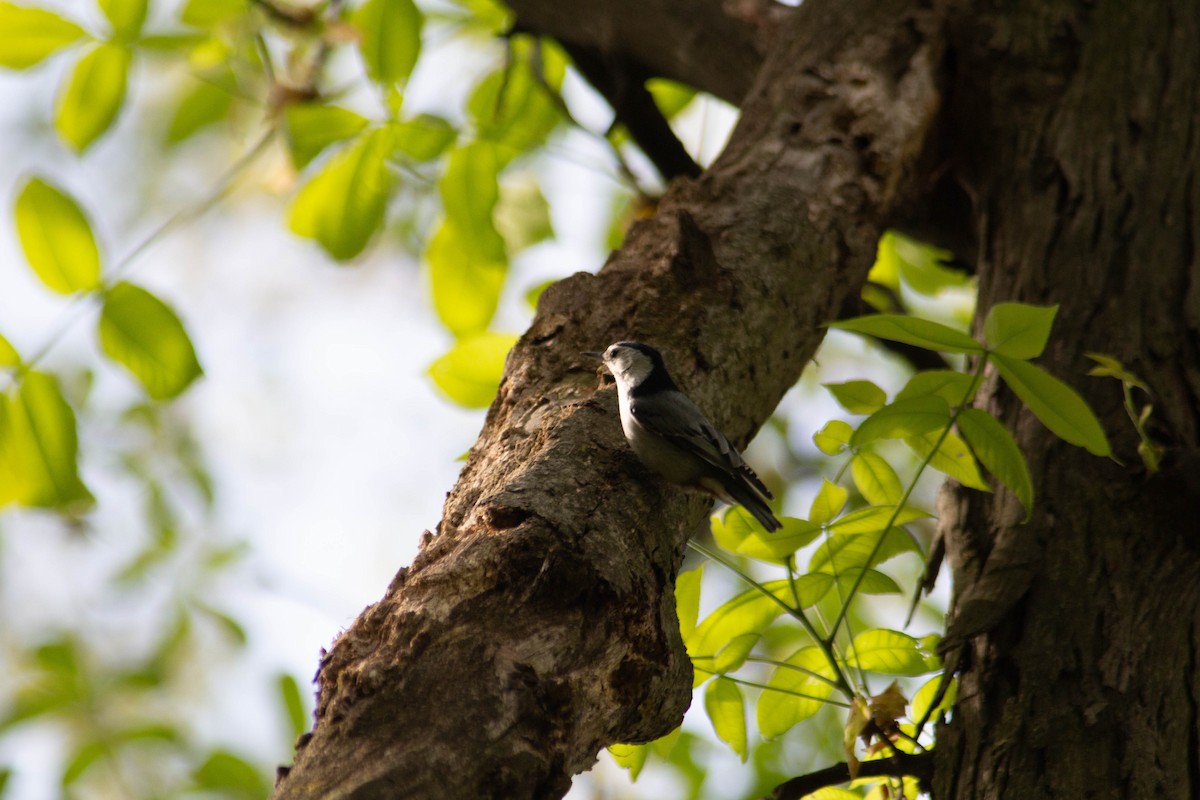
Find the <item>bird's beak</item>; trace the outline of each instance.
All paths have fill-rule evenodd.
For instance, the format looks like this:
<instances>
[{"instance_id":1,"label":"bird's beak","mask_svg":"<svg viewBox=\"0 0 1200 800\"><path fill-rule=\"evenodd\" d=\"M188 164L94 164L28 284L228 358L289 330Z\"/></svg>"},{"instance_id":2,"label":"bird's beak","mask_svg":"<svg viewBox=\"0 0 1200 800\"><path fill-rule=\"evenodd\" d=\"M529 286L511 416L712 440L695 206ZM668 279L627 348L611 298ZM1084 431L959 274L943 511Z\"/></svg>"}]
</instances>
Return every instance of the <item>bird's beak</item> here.
<instances>
[{"instance_id":1,"label":"bird's beak","mask_svg":"<svg viewBox=\"0 0 1200 800\"><path fill-rule=\"evenodd\" d=\"M595 359L599 360L603 360L603 354L599 352L590 351L586 351L581 353L583 355Z\"/></svg>"}]
</instances>

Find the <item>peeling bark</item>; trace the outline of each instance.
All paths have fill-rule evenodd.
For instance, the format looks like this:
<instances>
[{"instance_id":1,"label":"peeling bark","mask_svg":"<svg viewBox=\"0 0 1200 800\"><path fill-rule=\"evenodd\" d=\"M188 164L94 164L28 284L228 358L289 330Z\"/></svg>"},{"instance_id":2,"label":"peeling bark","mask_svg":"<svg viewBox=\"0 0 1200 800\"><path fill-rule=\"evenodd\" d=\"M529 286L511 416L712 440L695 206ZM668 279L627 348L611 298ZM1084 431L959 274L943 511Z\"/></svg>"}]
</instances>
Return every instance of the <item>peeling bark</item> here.
<instances>
[{"instance_id":1,"label":"peeling bark","mask_svg":"<svg viewBox=\"0 0 1200 800\"><path fill-rule=\"evenodd\" d=\"M938 109L938 40L920 3L808 0L792 19L761 71L727 151L699 180L674 183L654 218L638 225L598 275L576 274L545 291L533 324L510 355L498 397L444 510L444 519L416 559L336 642L321 664L316 727L277 786L277 798L557 797L611 743L648 741L676 727L691 698L691 669L678 632L672 589L686 539L707 509L707 501L648 476L629 451L619 431L613 389L601 388L594 365L579 354L625 338L648 340L665 351L676 379L731 438L743 445L798 377L830 320L864 282L882 227L907 196L910 178Z\"/></svg>"}]
</instances>

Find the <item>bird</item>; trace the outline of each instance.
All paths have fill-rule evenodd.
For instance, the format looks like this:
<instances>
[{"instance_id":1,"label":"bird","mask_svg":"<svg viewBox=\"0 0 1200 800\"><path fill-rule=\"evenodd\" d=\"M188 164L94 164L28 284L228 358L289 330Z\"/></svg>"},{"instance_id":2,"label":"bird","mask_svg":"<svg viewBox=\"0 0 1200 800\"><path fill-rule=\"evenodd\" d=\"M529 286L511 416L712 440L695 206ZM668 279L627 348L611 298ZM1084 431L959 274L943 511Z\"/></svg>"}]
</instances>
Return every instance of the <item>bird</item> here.
<instances>
[{"instance_id":1,"label":"bird","mask_svg":"<svg viewBox=\"0 0 1200 800\"><path fill-rule=\"evenodd\" d=\"M618 403L623 432L633 451L646 466L670 482L699 489L730 505L741 505L770 533L783 527L768 506L772 494L727 438L677 386L670 376L660 352L648 345L633 341L618 341L602 352L587 352L582 355L602 360L614 377L618 392Z\"/></svg>"}]
</instances>

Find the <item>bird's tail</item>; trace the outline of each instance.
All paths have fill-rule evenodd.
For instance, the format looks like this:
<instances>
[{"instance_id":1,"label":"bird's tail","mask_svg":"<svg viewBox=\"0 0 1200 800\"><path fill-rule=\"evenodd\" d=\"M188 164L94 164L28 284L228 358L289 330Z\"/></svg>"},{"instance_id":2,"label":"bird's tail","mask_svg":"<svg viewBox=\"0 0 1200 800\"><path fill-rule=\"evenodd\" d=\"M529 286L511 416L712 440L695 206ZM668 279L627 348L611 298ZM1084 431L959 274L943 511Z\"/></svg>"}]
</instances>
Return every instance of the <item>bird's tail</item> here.
<instances>
[{"instance_id":1,"label":"bird's tail","mask_svg":"<svg viewBox=\"0 0 1200 800\"><path fill-rule=\"evenodd\" d=\"M784 527L773 514L767 503L771 495L767 488L749 468L744 467L724 482L723 487L729 496L759 521L768 532L773 532Z\"/></svg>"}]
</instances>

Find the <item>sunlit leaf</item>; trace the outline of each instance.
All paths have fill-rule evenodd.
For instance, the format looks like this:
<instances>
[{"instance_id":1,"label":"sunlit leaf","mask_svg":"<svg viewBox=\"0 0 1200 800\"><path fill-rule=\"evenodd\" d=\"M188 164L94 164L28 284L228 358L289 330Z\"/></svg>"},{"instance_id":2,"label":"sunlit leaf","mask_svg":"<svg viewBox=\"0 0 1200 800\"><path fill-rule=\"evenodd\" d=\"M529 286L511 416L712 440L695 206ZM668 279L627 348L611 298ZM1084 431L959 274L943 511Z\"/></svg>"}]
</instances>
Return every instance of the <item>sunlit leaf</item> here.
<instances>
[{"instance_id":1,"label":"sunlit leaf","mask_svg":"<svg viewBox=\"0 0 1200 800\"><path fill-rule=\"evenodd\" d=\"M396 151L410 159L417 162L429 161L438 157L454 144L457 138L457 131L449 121L441 117L424 112L411 119L392 123Z\"/></svg>"},{"instance_id":2,"label":"sunlit leaf","mask_svg":"<svg viewBox=\"0 0 1200 800\"><path fill-rule=\"evenodd\" d=\"M268 795L270 787L259 770L242 758L228 751L218 749L213 751L209 756L193 773L193 782L198 789L220 792L222 796L236 800L257 800Z\"/></svg>"},{"instance_id":3,"label":"sunlit leaf","mask_svg":"<svg viewBox=\"0 0 1200 800\"><path fill-rule=\"evenodd\" d=\"M905 400L898 400L876 411L859 425L851 437L851 444L857 448L881 439L910 437L944 429L949 426L950 412L947 402L941 397L934 394Z\"/></svg>"},{"instance_id":4,"label":"sunlit leaf","mask_svg":"<svg viewBox=\"0 0 1200 800\"><path fill-rule=\"evenodd\" d=\"M477 230L473 236L463 233L459 227L447 220L439 227L430 240L425 255L429 268L434 307L441 321L454 334L461 336L484 331L493 318L507 274L508 265L499 236L495 234L494 241L499 251L488 253L479 251L481 247L490 247L479 235Z\"/></svg>"},{"instance_id":5,"label":"sunlit leaf","mask_svg":"<svg viewBox=\"0 0 1200 800\"><path fill-rule=\"evenodd\" d=\"M1018 359L1030 359L1041 355L1048 339L1058 309L1057 305L1046 307L1015 303L998 303L989 310L984 322L984 335L991 352Z\"/></svg>"},{"instance_id":6,"label":"sunlit leaf","mask_svg":"<svg viewBox=\"0 0 1200 800\"><path fill-rule=\"evenodd\" d=\"M192 344L182 323L171 308L146 290L123 281L106 292L98 329L100 343L106 355L126 367L142 385L151 398L160 400L173 398L183 392L202 372Z\"/></svg>"},{"instance_id":7,"label":"sunlit leaf","mask_svg":"<svg viewBox=\"0 0 1200 800\"><path fill-rule=\"evenodd\" d=\"M248 641L248 635L243 625L229 614L206 604L199 603L195 605L196 610L208 617L231 641L235 645L239 647L245 647Z\"/></svg>"},{"instance_id":8,"label":"sunlit leaf","mask_svg":"<svg viewBox=\"0 0 1200 800\"><path fill-rule=\"evenodd\" d=\"M495 396L503 371L506 358L517 338L515 335L487 332L466 336L458 340L450 351L433 362L429 369L429 375L441 391L453 402L468 408L483 408L490 405Z\"/></svg>"},{"instance_id":9,"label":"sunlit leaf","mask_svg":"<svg viewBox=\"0 0 1200 800\"><path fill-rule=\"evenodd\" d=\"M511 60L484 78L472 92L468 102L468 111L479 137L497 144L501 161L506 163L516 156L542 143L563 118L558 106L546 90L557 90L561 85L567 63L559 49L545 42L535 43L525 37L509 38Z\"/></svg>"},{"instance_id":10,"label":"sunlit leaf","mask_svg":"<svg viewBox=\"0 0 1200 800\"><path fill-rule=\"evenodd\" d=\"M337 106L309 103L296 103L288 106L284 112L283 128L292 162L299 169L304 167L330 145L356 136L369 124L366 118L348 109Z\"/></svg>"},{"instance_id":11,"label":"sunlit leaf","mask_svg":"<svg viewBox=\"0 0 1200 800\"><path fill-rule=\"evenodd\" d=\"M85 37L85 31L77 25L48 10L34 7L23 6L0 0L0 67L12 69L24 69L37 64L57 51Z\"/></svg>"},{"instance_id":12,"label":"sunlit leaf","mask_svg":"<svg viewBox=\"0 0 1200 800\"><path fill-rule=\"evenodd\" d=\"M952 407L962 405L973 398L983 377L950 370L931 370L915 373L905 387L898 392L895 399L899 401L932 395L941 396Z\"/></svg>"},{"instance_id":13,"label":"sunlit leaf","mask_svg":"<svg viewBox=\"0 0 1200 800\"><path fill-rule=\"evenodd\" d=\"M901 632L887 629L872 629L860 633L846 653L847 664L877 673L897 675L921 675L938 668L938 660L924 653L919 640Z\"/></svg>"},{"instance_id":14,"label":"sunlit leaf","mask_svg":"<svg viewBox=\"0 0 1200 800\"><path fill-rule=\"evenodd\" d=\"M950 678L950 683L943 697L936 708L930 714L930 707L933 702L939 688L944 679L944 675L937 675L924 684L913 696L910 706L910 719L916 721L927 718L934 719L942 712L948 710L953 704L956 694L956 679Z\"/></svg>"},{"instance_id":15,"label":"sunlit leaf","mask_svg":"<svg viewBox=\"0 0 1200 800\"><path fill-rule=\"evenodd\" d=\"M876 506L893 506L899 502L903 494L903 487L896 472L882 456L870 451L863 451L855 455L851 463L852 477L859 491L867 501Z\"/></svg>"},{"instance_id":16,"label":"sunlit leaf","mask_svg":"<svg viewBox=\"0 0 1200 800\"><path fill-rule=\"evenodd\" d=\"M808 646L800 649L785 660L789 667L777 667L766 684L769 688L761 692L757 705L757 723L762 736L769 739L781 735L798 723L818 712L833 688L830 679L834 678L834 673L823 652L817 646Z\"/></svg>"},{"instance_id":17,"label":"sunlit leaf","mask_svg":"<svg viewBox=\"0 0 1200 800\"><path fill-rule=\"evenodd\" d=\"M953 432L932 431L919 435L905 437L904 441L922 458L929 457L929 466L940 471L968 487L983 491L990 492L991 488L983 478L973 455L959 436ZM940 438L941 442L935 451L934 448Z\"/></svg>"},{"instance_id":18,"label":"sunlit leaf","mask_svg":"<svg viewBox=\"0 0 1200 800\"><path fill-rule=\"evenodd\" d=\"M3 335L0 335L0 368L20 366L21 360L18 352L12 345Z\"/></svg>"},{"instance_id":19,"label":"sunlit leaf","mask_svg":"<svg viewBox=\"0 0 1200 800\"><path fill-rule=\"evenodd\" d=\"M849 412L855 414L871 414L880 408L886 403L887 395L882 389L872 382L867 380L854 380L841 383L831 383L823 384L834 396L838 403Z\"/></svg>"},{"instance_id":20,"label":"sunlit leaf","mask_svg":"<svg viewBox=\"0 0 1200 800\"><path fill-rule=\"evenodd\" d=\"M834 484L827 479L823 479L822 485L812 503L809 516L810 522L819 525L823 525L833 519L840 513L849 497L849 491Z\"/></svg>"},{"instance_id":21,"label":"sunlit leaf","mask_svg":"<svg viewBox=\"0 0 1200 800\"><path fill-rule=\"evenodd\" d=\"M957 426L985 468L1012 491L1025 508L1027 515L1031 512L1034 498L1034 489L1028 467L1022 452L1009 432L1001 423L985 411L974 408L966 408L961 411L957 421Z\"/></svg>"},{"instance_id":22,"label":"sunlit leaf","mask_svg":"<svg viewBox=\"0 0 1200 800\"><path fill-rule=\"evenodd\" d=\"M631 781L636 781L645 764L650 751L650 746L645 744L615 744L607 748L610 755L617 764L629 771Z\"/></svg>"},{"instance_id":23,"label":"sunlit leaf","mask_svg":"<svg viewBox=\"0 0 1200 800\"><path fill-rule=\"evenodd\" d=\"M759 522L741 506L728 508L723 515L712 515L711 522L713 536L718 545L727 551L772 563L780 563L797 550L813 541L820 532L820 526L804 520L790 517L781 517L782 528L772 533L766 533Z\"/></svg>"},{"instance_id":24,"label":"sunlit leaf","mask_svg":"<svg viewBox=\"0 0 1200 800\"><path fill-rule=\"evenodd\" d=\"M518 180L506 181L501 187L499 200L494 213L495 227L502 234L510 256L554 236L549 205L535 179L531 176L524 176Z\"/></svg>"},{"instance_id":25,"label":"sunlit leaf","mask_svg":"<svg viewBox=\"0 0 1200 800\"><path fill-rule=\"evenodd\" d=\"M144 0L98 0L98 4L109 21L116 38L122 41L129 42L138 36L146 19L148 2Z\"/></svg>"},{"instance_id":26,"label":"sunlit leaf","mask_svg":"<svg viewBox=\"0 0 1200 800\"><path fill-rule=\"evenodd\" d=\"M77 152L82 153L100 136L108 130L118 115L124 102L131 54L127 47L110 43L103 43L95 47L78 61L57 100L54 123L56 129L65 142Z\"/></svg>"},{"instance_id":27,"label":"sunlit leaf","mask_svg":"<svg viewBox=\"0 0 1200 800\"><path fill-rule=\"evenodd\" d=\"M912 345L940 352L983 353L983 347L966 334L935 322L902 315L888 314L877 314L831 323L830 327Z\"/></svg>"},{"instance_id":28,"label":"sunlit leaf","mask_svg":"<svg viewBox=\"0 0 1200 800\"><path fill-rule=\"evenodd\" d=\"M368 75L377 83L390 85L406 81L411 73L420 52L423 17L412 0L368 0L353 14L353 21L360 33L359 47Z\"/></svg>"},{"instance_id":29,"label":"sunlit leaf","mask_svg":"<svg viewBox=\"0 0 1200 800\"><path fill-rule=\"evenodd\" d=\"M1097 456L1111 456L1111 449L1101 425L1085 401L1068 385L1029 362L993 354L992 359L1005 382L1049 430L1067 442L1084 448Z\"/></svg>"},{"instance_id":30,"label":"sunlit leaf","mask_svg":"<svg viewBox=\"0 0 1200 800\"><path fill-rule=\"evenodd\" d=\"M895 525L903 525L915 520L930 517L928 512L908 504L897 512L894 505L872 506L852 511L829 525L829 530L841 533L866 533L880 531L888 524Z\"/></svg>"},{"instance_id":31,"label":"sunlit leaf","mask_svg":"<svg viewBox=\"0 0 1200 800\"><path fill-rule=\"evenodd\" d=\"M292 203L289 216L289 226L298 235L314 239L336 260L345 261L359 255L382 225L390 192L394 181L386 160L392 148L391 135L387 127L363 134L325 161L298 191Z\"/></svg>"},{"instance_id":32,"label":"sunlit leaf","mask_svg":"<svg viewBox=\"0 0 1200 800\"><path fill-rule=\"evenodd\" d=\"M902 276L906 284L917 293L933 296L943 289L962 286L970 281L970 276L965 272L945 267L945 263L954 258L952 253L910 238L893 231L887 231L880 240L877 256L877 268L880 263L885 264L887 269Z\"/></svg>"},{"instance_id":33,"label":"sunlit leaf","mask_svg":"<svg viewBox=\"0 0 1200 800\"><path fill-rule=\"evenodd\" d=\"M739 686L732 681L724 678L719 678L707 684L704 701L707 714L719 739L724 742L745 762L747 754L747 736L744 700Z\"/></svg>"},{"instance_id":34,"label":"sunlit leaf","mask_svg":"<svg viewBox=\"0 0 1200 800\"><path fill-rule=\"evenodd\" d=\"M0 506L15 503L25 506L52 507L73 510L85 507L93 502L92 496L79 478L76 460L78 450L75 415L63 397L55 377L39 372L25 373L19 386L0 396Z\"/></svg>"},{"instance_id":35,"label":"sunlit leaf","mask_svg":"<svg viewBox=\"0 0 1200 800\"><path fill-rule=\"evenodd\" d=\"M685 639L691 635L695 628L698 620L701 584L705 565L701 563L698 567L679 573L676 579L675 588L676 607L678 616L681 636Z\"/></svg>"},{"instance_id":36,"label":"sunlit leaf","mask_svg":"<svg viewBox=\"0 0 1200 800\"><path fill-rule=\"evenodd\" d=\"M881 533L838 533L833 535L816 550L810 560L809 568L811 572L824 572L837 575L874 567L906 552L919 552L919 548L909 534L900 527L889 528L887 535L880 540Z\"/></svg>"},{"instance_id":37,"label":"sunlit leaf","mask_svg":"<svg viewBox=\"0 0 1200 800\"><path fill-rule=\"evenodd\" d=\"M813 436L813 440L819 450L827 455L837 455L848 447L854 430L849 424L841 420L832 420Z\"/></svg>"},{"instance_id":38,"label":"sunlit leaf","mask_svg":"<svg viewBox=\"0 0 1200 800\"><path fill-rule=\"evenodd\" d=\"M197 81L188 92L184 93L175 110L168 125L165 137L166 142L173 145L184 141L209 126L224 120L233 103L233 96L227 88L215 80Z\"/></svg>"},{"instance_id":39,"label":"sunlit leaf","mask_svg":"<svg viewBox=\"0 0 1200 800\"><path fill-rule=\"evenodd\" d=\"M185 24L197 27L207 28L212 27L238 16L247 13L250 0L187 0L180 14L180 20Z\"/></svg>"},{"instance_id":40,"label":"sunlit leaf","mask_svg":"<svg viewBox=\"0 0 1200 800\"><path fill-rule=\"evenodd\" d=\"M36 274L48 288L63 294L90 290L98 287L100 275L100 257L90 223L76 202L63 191L39 178L33 178L26 183L14 205L17 232L27 259Z\"/></svg>"},{"instance_id":41,"label":"sunlit leaf","mask_svg":"<svg viewBox=\"0 0 1200 800\"><path fill-rule=\"evenodd\" d=\"M289 724L289 729L293 738L300 736L309 729L309 719L305 709L305 705L298 682L292 675L284 673L277 676L277 686L282 704Z\"/></svg>"},{"instance_id":42,"label":"sunlit leaf","mask_svg":"<svg viewBox=\"0 0 1200 800\"><path fill-rule=\"evenodd\" d=\"M721 605L702 621L684 642L698 669L704 669L710 672L725 672L735 669L744 662L744 654L739 658L732 658L731 653L724 653L724 658L718 658L733 640L742 637L750 637L754 639L783 611L783 607L773 597L786 603L790 597L790 589L785 579L767 582L764 587L772 596L767 596L756 588L749 589Z\"/></svg>"},{"instance_id":43,"label":"sunlit leaf","mask_svg":"<svg viewBox=\"0 0 1200 800\"><path fill-rule=\"evenodd\" d=\"M68 758L63 770L60 780L63 787L69 787L78 780L89 767L112 751L112 744L105 739L87 741L75 748Z\"/></svg>"}]
</instances>

